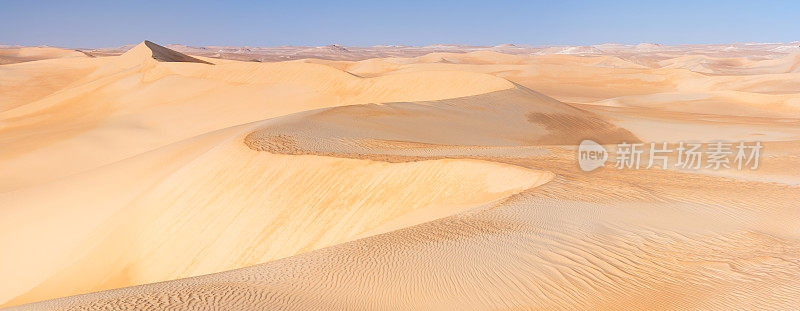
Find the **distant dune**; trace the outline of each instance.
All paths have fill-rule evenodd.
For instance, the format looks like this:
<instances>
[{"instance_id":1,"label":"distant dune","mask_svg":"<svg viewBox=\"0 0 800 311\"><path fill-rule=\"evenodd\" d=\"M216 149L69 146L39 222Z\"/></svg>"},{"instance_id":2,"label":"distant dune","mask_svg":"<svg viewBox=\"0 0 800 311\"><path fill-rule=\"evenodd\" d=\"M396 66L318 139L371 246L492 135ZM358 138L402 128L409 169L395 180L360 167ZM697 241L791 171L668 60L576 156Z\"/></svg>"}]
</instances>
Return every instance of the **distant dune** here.
<instances>
[{"instance_id":1,"label":"distant dune","mask_svg":"<svg viewBox=\"0 0 800 311\"><path fill-rule=\"evenodd\" d=\"M545 310L791 310L800 304L800 168L800 62L792 44L531 46L507 44L489 47L452 45L351 47L195 47L144 42L131 46L77 51L44 47L7 46L0 49L0 247L0 306L18 310L197 309ZM591 173L579 169L575 148L585 139L595 140L613 152L617 143L704 141L758 141L764 145L757 170L616 169L612 160Z\"/></svg>"},{"instance_id":2,"label":"distant dune","mask_svg":"<svg viewBox=\"0 0 800 311\"><path fill-rule=\"evenodd\" d=\"M48 59L59 58L75 58L88 57L88 55L80 51L76 50L63 49L51 47L8 47L0 48L0 65Z\"/></svg>"}]
</instances>

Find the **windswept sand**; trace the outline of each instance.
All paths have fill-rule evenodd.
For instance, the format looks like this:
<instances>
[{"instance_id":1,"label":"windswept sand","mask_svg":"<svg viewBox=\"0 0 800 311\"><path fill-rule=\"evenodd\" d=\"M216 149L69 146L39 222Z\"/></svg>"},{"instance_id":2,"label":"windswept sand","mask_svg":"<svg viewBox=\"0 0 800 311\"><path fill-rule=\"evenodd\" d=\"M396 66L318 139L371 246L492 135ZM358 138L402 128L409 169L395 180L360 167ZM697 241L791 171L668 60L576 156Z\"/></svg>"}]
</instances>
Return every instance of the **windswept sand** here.
<instances>
[{"instance_id":1,"label":"windswept sand","mask_svg":"<svg viewBox=\"0 0 800 311\"><path fill-rule=\"evenodd\" d=\"M87 51L94 56L56 58L0 65L0 250L0 306L29 310L173 309L336 309L737 310L793 310L800 304L800 151L798 51L778 46L712 46L606 45L583 47L429 47L431 54L407 47L350 48L337 46L282 50L273 55L351 55L270 63L236 61L253 51L187 55L147 41L124 49ZM620 142L759 140L765 145L759 171L616 170L611 163L589 174L578 169L575 146L585 138L611 146Z\"/></svg>"}]
</instances>

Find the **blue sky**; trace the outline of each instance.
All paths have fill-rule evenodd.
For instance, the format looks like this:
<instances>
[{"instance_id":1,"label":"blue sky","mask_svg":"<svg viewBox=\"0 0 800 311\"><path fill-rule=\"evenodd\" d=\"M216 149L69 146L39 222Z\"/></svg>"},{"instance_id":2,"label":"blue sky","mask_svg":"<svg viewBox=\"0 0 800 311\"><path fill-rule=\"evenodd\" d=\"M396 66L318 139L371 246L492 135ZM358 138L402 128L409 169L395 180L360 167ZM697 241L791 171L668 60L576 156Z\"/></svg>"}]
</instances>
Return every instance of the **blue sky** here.
<instances>
[{"instance_id":1,"label":"blue sky","mask_svg":"<svg viewBox=\"0 0 800 311\"><path fill-rule=\"evenodd\" d=\"M629 44L648 42L667 44L753 42L787 42L800 40L800 1L593 1L439 1L435 2L419 1L214 1L26 1L2 0L0 18L4 26L0 31L0 44L49 45L69 47L103 47L137 43L145 39L164 44L262 46L339 44L349 46L370 46L380 44L424 45L442 43L492 45L505 43L526 44L597 44L611 42Z\"/></svg>"}]
</instances>

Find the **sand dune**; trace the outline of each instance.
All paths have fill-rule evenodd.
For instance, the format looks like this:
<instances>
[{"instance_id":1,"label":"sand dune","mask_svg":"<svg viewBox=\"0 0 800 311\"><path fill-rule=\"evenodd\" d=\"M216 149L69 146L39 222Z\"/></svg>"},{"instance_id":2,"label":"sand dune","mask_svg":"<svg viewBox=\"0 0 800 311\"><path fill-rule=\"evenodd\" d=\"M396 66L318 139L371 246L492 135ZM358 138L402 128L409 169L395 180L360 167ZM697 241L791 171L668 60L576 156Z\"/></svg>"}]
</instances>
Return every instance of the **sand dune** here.
<instances>
[{"instance_id":1,"label":"sand dune","mask_svg":"<svg viewBox=\"0 0 800 311\"><path fill-rule=\"evenodd\" d=\"M49 59L60 58L82 58L89 57L88 55L80 51L76 50L63 49L51 47L23 47L11 46L13 47L0 48L0 65Z\"/></svg>"},{"instance_id":2,"label":"sand dune","mask_svg":"<svg viewBox=\"0 0 800 311\"><path fill-rule=\"evenodd\" d=\"M753 60L745 57L731 58L716 58L703 55L684 56L673 58L659 62L662 68L681 68L703 73L724 74L730 75L745 74L773 74L798 72L798 68L800 68L800 54L791 54L784 57L773 59L767 59Z\"/></svg>"},{"instance_id":3,"label":"sand dune","mask_svg":"<svg viewBox=\"0 0 800 311\"><path fill-rule=\"evenodd\" d=\"M454 149L507 146L577 145L584 139L591 139L604 144L640 141L633 134L608 122L599 116L568 105L520 86L513 89L473 96L432 102L394 103L344 106L319 110L283 118L275 124L252 133L245 138L245 143L254 149L286 154L348 154L355 157L370 155L391 155L399 152L406 156L432 156L443 148Z\"/></svg>"},{"instance_id":4,"label":"sand dune","mask_svg":"<svg viewBox=\"0 0 800 311\"><path fill-rule=\"evenodd\" d=\"M800 210L796 208L800 170L796 53L780 44L663 46L654 44L541 47L506 45L489 47L467 46L290 47L266 48L162 46L146 41L137 45L84 51L91 55L59 57L0 65L0 250L0 280L0 306L23 310L170 309L340 309L733 310L790 310L800 304ZM583 139L597 140L612 150L617 142L702 141L761 141L765 146L759 170L685 171L674 169L617 170L611 161L593 173L582 172L576 163L576 145ZM244 61L254 59L288 61L268 63Z\"/></svg>"},{"instance_id":5,"label":"sand dune","mask_svg":"<svg viewBox=\"0 0 800 311\"><path fill-rule=\"evenodd\" d=\"M174 51L149 41L143 41L143 42L122 54L121 58L126 59L130 59L135 62L143 62L149 59L153 59L160 62L185 62L211 64L211 63Z\"/></svg>"}]
</instances>

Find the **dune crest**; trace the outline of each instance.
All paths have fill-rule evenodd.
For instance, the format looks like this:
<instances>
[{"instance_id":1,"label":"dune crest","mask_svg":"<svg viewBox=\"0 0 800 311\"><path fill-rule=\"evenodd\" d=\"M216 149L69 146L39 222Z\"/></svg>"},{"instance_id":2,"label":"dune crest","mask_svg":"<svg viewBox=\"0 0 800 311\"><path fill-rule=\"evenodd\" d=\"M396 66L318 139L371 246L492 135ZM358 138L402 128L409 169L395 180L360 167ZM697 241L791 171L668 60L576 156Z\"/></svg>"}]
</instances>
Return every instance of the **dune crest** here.
<instances>
[{"instance_id":1,"label":"dune crest","mask_svg":"<svg viewBox=\"0 0 800 311\"><path fill-rule=\"evenodd\" d=\"M121 59L141 60L142 61L152 59L161 62L188 62L195 63L212 64L212 63L192 57L146 40L135 46L121 55Z\"/></svg>"}]
</instances>

